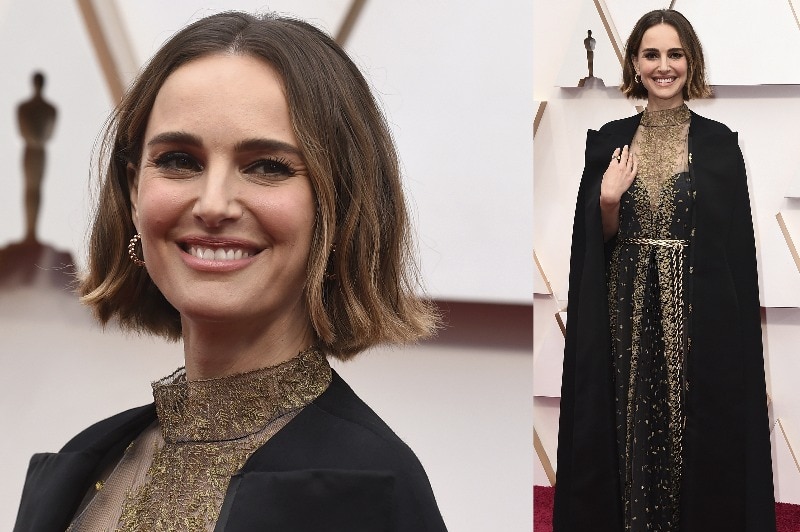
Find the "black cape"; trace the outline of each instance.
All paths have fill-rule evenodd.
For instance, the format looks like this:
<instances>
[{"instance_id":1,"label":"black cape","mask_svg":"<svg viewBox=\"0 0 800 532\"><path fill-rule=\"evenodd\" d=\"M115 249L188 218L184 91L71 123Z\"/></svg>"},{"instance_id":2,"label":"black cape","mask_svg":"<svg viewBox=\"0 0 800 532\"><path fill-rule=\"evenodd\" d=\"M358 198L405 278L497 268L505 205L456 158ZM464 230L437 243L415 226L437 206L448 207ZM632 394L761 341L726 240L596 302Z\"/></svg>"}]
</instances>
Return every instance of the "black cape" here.
<instances>
[{"instance_id":1,"label":"black cape","mask_svg":"<svg viewBox=\"0 0 800 532\"><path fill-rule=\"evenodd\" d=\"M690 171L695 189L695 232L690 244L690 277L687 288L692 309L688 332L692 342L687 358L688 391L685 404L684 469L681 490L681 531L769 532L775 530L774 502L755 244L745 169L737 135L721 124L692 113L689 134ZM567 325L562 385L557 461L557 477L553 519L555 532L615 532L623 530L615 426L613 381L605 262L606 256L599 205L600 183L615 148L631 143L642 114L609 123L587 135L585 166L576 203L570 263Z\"/></svg>"},{"instance_id":2,"label":"black cape","mask_svg":"<svg viewBox=\"0 0 800 532\"><path fill-rule=\"evenodd\" d=\"M251 456L241 471L233 477L226 494L215 530L229 532L275 531L282 532L441 532L446 530L425 472L414 454L347 385L334 371L330 387ZM124 412L92 426L73 438L60 452L34 455L29 468L14 532L63 532L68 526L85 494L108 464L117 460L128 444L157 418L153 404Z\"/></svg>"}]
</instances>

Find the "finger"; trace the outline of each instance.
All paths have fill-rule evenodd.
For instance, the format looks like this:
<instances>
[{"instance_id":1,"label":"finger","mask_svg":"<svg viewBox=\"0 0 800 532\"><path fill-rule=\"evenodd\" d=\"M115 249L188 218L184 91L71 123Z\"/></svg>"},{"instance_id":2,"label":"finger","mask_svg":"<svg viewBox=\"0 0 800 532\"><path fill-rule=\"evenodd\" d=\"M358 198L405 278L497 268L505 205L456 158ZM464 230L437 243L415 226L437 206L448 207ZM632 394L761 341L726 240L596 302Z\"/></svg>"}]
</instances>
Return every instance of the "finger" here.
<instances>
[{"instance_id":1,"label":"finger","mask_svg":"<svg viewBox=\"0 0 800 532\"><path fill-rule=\"evenodd\" d=\"M618 146L612 153L612 159L611 157L612 162L619 162L620 160L620 156L621 150Z\"/></svg>"}]
</instances>

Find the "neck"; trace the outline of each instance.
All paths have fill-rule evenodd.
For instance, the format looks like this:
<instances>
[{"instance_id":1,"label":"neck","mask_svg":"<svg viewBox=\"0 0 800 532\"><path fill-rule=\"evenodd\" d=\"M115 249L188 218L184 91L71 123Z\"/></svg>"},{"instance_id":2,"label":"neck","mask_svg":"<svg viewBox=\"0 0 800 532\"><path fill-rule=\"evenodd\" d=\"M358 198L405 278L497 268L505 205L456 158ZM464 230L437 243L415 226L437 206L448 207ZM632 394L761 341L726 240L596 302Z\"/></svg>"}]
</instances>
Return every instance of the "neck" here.
<instances>
[{"instance_id":1,"label":"neck","mask_svg":"<svg viewBox=\"0 0 800 532\"><path fill-rule=\"evenodd\" d=\"M666 102L658 100L652 99L648 99L647 110L651 112L662 111L673 109L677 108L681 106L685 103L683 99L672 101Z\"/></svg>"},{"instance_id":2,"label":"neck","mask_svg":"<svg viewBox=\"0 0 800 532\"><path fill-rule=\"evenodd\" d=\"M184 317L182 320L186 374L188 380L216 378L258 369L279 364L292 358L315 342L310 323L288 323L283 320L275 320L266 324L261 323L213 322L193 320Z\"/></svg>"}]
</instances>

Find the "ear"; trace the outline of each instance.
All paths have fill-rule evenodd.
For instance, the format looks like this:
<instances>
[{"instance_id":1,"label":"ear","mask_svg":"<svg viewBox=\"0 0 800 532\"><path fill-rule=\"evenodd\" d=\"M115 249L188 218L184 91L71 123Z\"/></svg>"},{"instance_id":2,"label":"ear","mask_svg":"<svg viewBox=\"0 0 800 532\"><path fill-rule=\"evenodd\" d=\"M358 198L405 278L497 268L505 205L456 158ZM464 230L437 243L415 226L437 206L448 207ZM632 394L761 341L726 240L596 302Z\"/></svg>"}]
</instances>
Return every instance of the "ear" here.
<instances>
[{"instance_id":1,"label":"ear","mask_svg":"<svg viewBox=\"0 0 800 532\"><path fill-rule=\"evenodd\" d=\"M131 204L131 213L132 221L138 232L138 227L139 223L138 216L138 168L131 163L127 163L126 172L129 191L129 195Z\"/></svg>"},{"instance_id":2,"label":"ear","mask_svg":"<svg viewBox=\"0 0 800 532\"><path fill-rule=\"evenodd\" d=\"M639 61L638 56L634 55L632 58L632 62L635 72L635 74L640 74L639 67Z\"/></svg>"}]
</instances>

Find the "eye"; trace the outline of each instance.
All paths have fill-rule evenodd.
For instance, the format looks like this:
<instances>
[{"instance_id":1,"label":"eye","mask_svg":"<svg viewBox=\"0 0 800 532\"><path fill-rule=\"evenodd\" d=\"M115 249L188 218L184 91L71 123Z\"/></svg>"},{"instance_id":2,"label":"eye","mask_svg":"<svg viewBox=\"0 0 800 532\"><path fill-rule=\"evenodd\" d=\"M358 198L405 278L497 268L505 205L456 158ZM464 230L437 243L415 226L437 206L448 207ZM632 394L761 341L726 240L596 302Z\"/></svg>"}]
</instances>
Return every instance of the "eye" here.
<instances>
[{"instance_id":1,"label":"eye","mask_svg":"<svg viewBox=\"0 0 800 532\"><path fill-rule=\"evenodd\" d=\"M670 57L671 59L678 60L684 57L684 53L679 51L678 51L670 53Z\"/></svg>"},{"instance_id":2,"label":"eye","mask_svg":"<svg viewBox=\"0 0 800 532\"><path fill-rule=\"evenodd\" d=\"M286 179L295 175L295 171L290 162L280 157L268 158L258 160L250 164L244 168L243 173L265 178L272 181Z\"/></svg>"},{"instance_id":3,"label":"eye","mask_svg":"<svg viewBox=\"0 0 800 532\"><path fill-rule=\"evenodd\" d=\"M155 161L157 167L168 171L179 172L194 172L202 170L202 166L195 158L188 154L183 152L168 152L159 156Z\"/></svg>"},{"instance_id":4,"label":"eye","mask_svg":"<svg viewBox=\"0 0 800 532\"><path fill-rule=\"evenodd\" d=\"M651 60L656 59L658 58L658 54L656 52L648 51L649 52L645 52L643 56L646 59Z\"/></svg>"}]
</instances>

